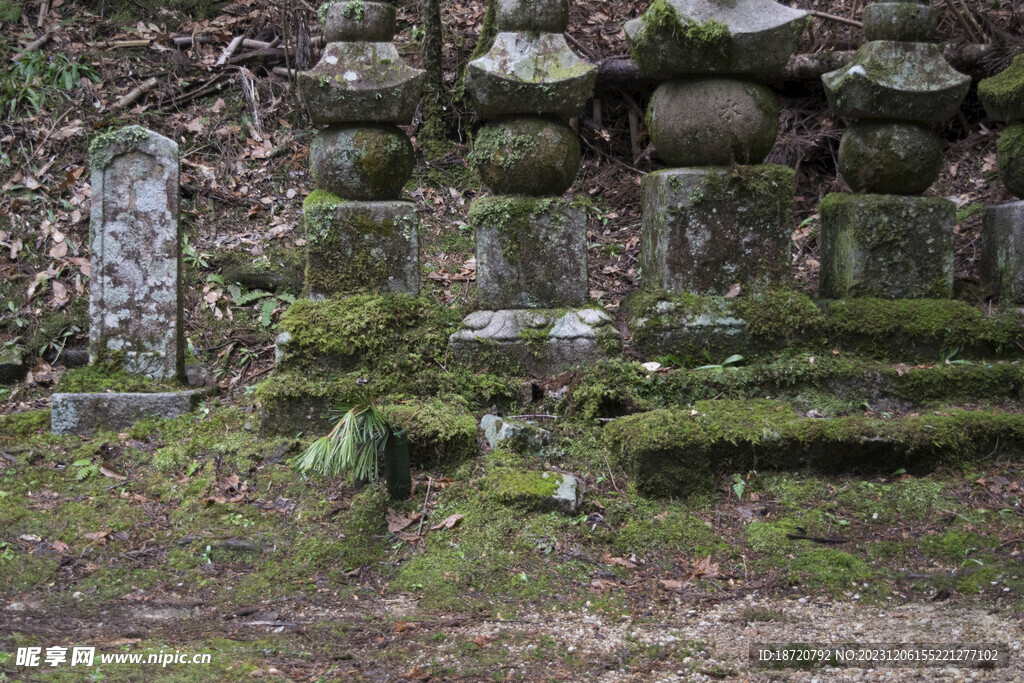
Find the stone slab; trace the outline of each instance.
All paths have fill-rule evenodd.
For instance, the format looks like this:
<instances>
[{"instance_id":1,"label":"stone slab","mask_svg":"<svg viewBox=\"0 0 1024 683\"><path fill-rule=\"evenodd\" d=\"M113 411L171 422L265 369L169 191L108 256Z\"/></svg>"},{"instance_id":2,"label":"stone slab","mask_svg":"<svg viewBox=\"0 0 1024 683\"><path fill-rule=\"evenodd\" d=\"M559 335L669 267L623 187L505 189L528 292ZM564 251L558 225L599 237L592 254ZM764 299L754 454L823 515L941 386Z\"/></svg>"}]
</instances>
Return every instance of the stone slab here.
<instances>
[{"instance_id":1,"label":"stone slab","mask_svg":"<svg viewBox=\"0 0 1024 683\"><path fill-rule=\"evenodd\" d=\"M576 116L590 97L597 77L597 69L579 58L571 49L561 33L535 33L501 32L497 36L491 50L484 56L469 63L466 81L466 92L470 94L474 108L481 118L488 119L511 115L536 114L549 114L567 119Z\"/></svg>"},{"instance_id":2,"label":"stone slab","mask_svg":"<svg viewBox=\"0 0 1024 683\"><path fill-rule=\"evenodd\" d=\"M480 307L491 310L515 308L546 308L584 306L589 299L587 268L586 218L583 210L562 199L509 196L494 196L476 200L470 207L469 222L476 234L477 286Z\"/></svg>"},{"instance_id":3,"label":"stone slab","mask_svg":"<svg viewBox=\"0 0 1024 683\"><path fill-rule=\"evenodd\" d=\"M397 125L410 125L421 95L425 72L406 65L401 59L395 46L388 42L359 42L329 42L319 63L313 69L297 74L297 84L312 121L317 126L347 123L389 123Z\"/></svg>"},{"instance_id":4,"label":"stone slab","mask_svg":"<svg viewBox=\"0 0 1024 683\"><path fill-rule=\"evenodd\" d=\"M938 45L927 43L873 41L861 46L850 63L837 70L824 74L822 80L830 108L839 115L847 118L894 120L923 123L939 123L955 115L969 89L971 78L956 71L946 62Z\"/></svg>"},{"instance_id":5,"label":"stone slab","mask_svg":"<svg viewBox=\"0 0 1024 683\"><path fill-rule=\"evenodd\" d=\"M500 445L504 445L514 452L525 453L537 453L550 442L550 431L538 427L535 423L503 418L489 413L481 418L480 427L490 448L495 449Z\"/></svg>"},{"instance_id":6,"label":"stone slab","mask_svg":"<svg viewBox=\"0 0 1024 683\"><path fill-rule=\"evenodd\" d=\"M983 220L981 254L979 267L982 284L989 293L997 294L1002 303L1024 304L1024 200L986 208Z\"/></svg>"},{"instance_id":7,"label":"stone slab","mask_svg":"<svg viewBox=\"0 0 1024 683\"><path fill-rule=\"evenodd\" d=\"M414 203L402 201L346 201L321 189L309 194L304 204L307 246L306 288L310 297L322 297L339 294L369 293L398 293L417 294L420 286L418 233L419 221Z\"/></svg>"},{"instance_id":8,"label":"stone slab","mask_svg":"<svg viewBox=\"0 0 1024 683\"><path fill-rule=\"evenodd\" d=\"M954 267L954 246L955 204L945 198L892 195L850 195L834 193L825 197L819 206L821 218L821 269L819 294L825 298L874 297L888 299L949 298L952 294Z\"/></svg>"},{"instance_id":9,"label":"stone slab","mask_svg":"<svg viewBox=\"0 0 1024 683\"><path fill-rule=\"evenodd\" d=\"M579 481L572 475L550 471L523 470L508 468L496 468L484 478L482 484L485 496L490 497L507 506L535 512L548 512L555 511L569 515L576 514L579 504Z\"/></svg>"},{"instance_id":10,"label":"stone slab","mask_svg":"<svg viewBox=\"0 0 1024 683\"><path fill-rule=\"evenodd\" d=\"M643 207L641 261L644 289L674 293L725 294L737 283L749 291L788 281L791 277L791 234L794 228L794 177L791 169L772 165L756 166L668 169L643 176L641 190Z\"/></svg>"},{"instance_id":11,"label":"stone slab","mask_svg":"<svg viewBox=\"0 0 1024 683\"><path fill-rule=\"evenodd\" d=\"M733 0L726 2L711 0L668 0L654 3L645 15L625 23L625 33L634 58L644 73L663 79L694 74L720 74L766 77L781 73L794 49L805 26L806 12L763 0Z\"/></svg>"},{"instance_id":12,"label":"stone slab","mask_svg":"<svg viewBox=\"0 0 1024 683\"><path fill-rule=\"evenodd\" d=\"M123 361L126 370L159 379L183 377L184 357L180 271L181 233L179 222L179 171L178 146L174 141L135 125L94 138L90 148L92 195L91 221L90 352L93 362Z\"/></svg>"},{"instance_id":13,"label":"stone slab","mask_svg":"<svg viewBox=\"0 0 1024 683\"><path fill-rule=\"evenodd\" d=\"M199 389L177 392L149 393L57 393L52 395L51 430L56 434L88 435L99 429L116 431L126 429L145 418L175 418L195 410L203 398L209 394L208 390Z\"/></svg>"},{"instance_id":14,"label":"stone slab","mask_svg":"<svg viewBox=\"0 0 1024 683\"><path fill-rule=\"evenodd\" d=\"M517 309L519 310L476 311L464 319L460 329L449 337L449 346L457 362L474 367L502 367L511 371L540 376L557 374L568 368L592 363L605 358L616 356L621 352L621 335L606 312L597 309L557 310Z\"/></svg>"}]
</instances>

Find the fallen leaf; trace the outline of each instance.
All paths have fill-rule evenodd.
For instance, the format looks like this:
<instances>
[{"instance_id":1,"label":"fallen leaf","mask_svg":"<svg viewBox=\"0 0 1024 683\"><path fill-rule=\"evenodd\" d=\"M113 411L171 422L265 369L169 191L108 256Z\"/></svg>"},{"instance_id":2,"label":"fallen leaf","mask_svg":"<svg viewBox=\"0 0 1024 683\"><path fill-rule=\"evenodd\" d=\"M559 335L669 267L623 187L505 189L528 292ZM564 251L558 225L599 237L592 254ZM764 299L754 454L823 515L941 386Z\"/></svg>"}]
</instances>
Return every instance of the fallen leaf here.
<instances>
[{"instance_id":1,"label":"fallen leaf","mask_svg":"<svg viewBox=\"0 0 1024 683\"><path fill-rule=\"evenodd\" d=\"M68 550L69 546L62 541L57 540L52 543L51 546L52 549L59 553L62 553Z\"/></svg>"},{"instance_id":2,"label":"fallen leaf","mask_svg":"<svg viewBox=\"0 0 1024 683\"><path fill-rule=\"evenodd\" d=\"M110 530L105 531L86 533L82 535L87 539L101 544L106 543L106 539L110 534Z\"/></svg>"},{"instance_id":3,"label":"fallen leaf","mask_svg":"<svg viewBox=\"0 0 1024 683\"><path fill-rule=\"evenodd\" d=\"M440 523L431 527L430 530L435 531L443 528L451 530L463 520L464 516L460 514L452 514Z\"/></svg>"},{"instance_id":4,"label":"fallen leaf","mask_svg":"<svg viewBox=\"0 0 1024 683\"><path fill-rule=\"evenodd\" d=\"M628 559L620 557L612 557L609 553L605 553L602 558L605 563L608 564L620 566L628 568L634 568L638 565Z\"/></svg>"},{"instance_id":5,"label":"fallen leaf","mask_svg":"<svg viewBox=\"0 0 1024 683\"><path fill-rule=\"evenodd\" d=\"M414 630L419 626L415 623L401 621L395 622L395 632L399 633Z\"/></svg>"},{"instance_id":6,"label":"fallen leaf","mask_svg":"<svg viewBox=\"0 0 1024 683\"><path fill-rule=\"evenodd\" d=\"M682 589L687 583L686 581L665 579L659 579L659 584L663 589L677 592L682 590Z\"/></svg>"},{"instance_id":7,"label":"fallen leaf","mask_svg":"<svg viewBox=\"0 0 1024 683\"><path fill-rule=\"evenodd\" d=\"M23 534L19 536L19 540L30 542L39 542L42 540L39 536L32 534Z\"/></svg>"},{"instance_id":8,"label":"fallen leaf","mask_svg":"<svg viewBox=\"0 0 1024 683\"><path fill-rule=\"evenodd\" d=\"M104 463L99 466L99 470L102 475L109 478L122 481L127 479L127 477L111 466L105 463Z\"/></svg>"},{"instance_id":9,"label":"fallen leaf","mask_svg":"<svg viewBox=\"0 0 1024 683\"><path fill-rule=\"evenodd\" d=\"M736 283L732 285L724 296L724 298L734 298L738 296L741 292L742 288L740 283Z\"/></svg>"},{"instance_id":10,"label":"fallen leaf","mask_svg":"<svg viewBox=\"0 0 1024 683\"><path fill-rule=\"evenodd\" d=\"M487 646L491 642L495 639L493 636L488 636L480 635L473 638L469 639L469 641L482 648Z\"/></svg>"},{"instance_id":11,"label":"fallen leaf","mask_svg":"<svg viewBox=\"0 0 1024 683\"><path fill-rule=\"evenodd\" d=\"M702 558L691 564L689 571L690 578L700 578L704 576L711 578L718 575L719 571L719 565L712 562L710 554L709 556Z\"/></svg>"},{"instance_id":12,"label":"fallen leaf","mask_svg":"<svg viewBox=\"0 0 1024 683\"><path fill-rule=\"evenodd\" d=\"M55 279L52 283L53 301L58 308L66 304L69 300L68 289L60 282Z\"/></svg>"},{"instance_id":13,"label":"fallen leaf","mask_svg":"<svg viewBox=\"0 0 1024 683\"><path fill-rule=\"evenodd\" d=\"M389 507L386 513L386 519L388 523L388 530L392 533L398 532L403 530L421 518L421 513L415 513L408 515L398 512Z\"/></svg>"},{"instance_id":14,"label":"fallen leaf","mask_svg":"<svg viewBox=\"0 0 1024 683\"><path fill-rule=\"evenodd\" d=\"M617 586L616 582L605 579L593 579L591 582L591 587L603 591Z\"/></svg>"}]
</instances>

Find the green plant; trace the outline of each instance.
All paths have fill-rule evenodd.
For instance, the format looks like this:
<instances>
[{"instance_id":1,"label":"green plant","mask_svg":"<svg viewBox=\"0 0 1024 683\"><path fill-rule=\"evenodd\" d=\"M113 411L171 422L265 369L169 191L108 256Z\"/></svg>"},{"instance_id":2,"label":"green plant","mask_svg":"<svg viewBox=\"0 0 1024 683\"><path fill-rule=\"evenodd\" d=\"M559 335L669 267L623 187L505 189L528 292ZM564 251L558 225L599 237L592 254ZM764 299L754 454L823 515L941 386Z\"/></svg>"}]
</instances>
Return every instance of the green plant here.
<instances>
[{"instance_id":1,"label":"green plant","mask_svg":"<svg viewBox=\"0 0 1024 683\"><path fill-rule=\"evenodd\" d=\"M744 357L738 354L733 354L719 364L711 364L705 365L695 368L697 370L711 370L717 373L721 373L728 367L741 363L744 359ZM705 349L705 355L709 361L711 359L710 354Z\"/></svg>"},{"instance_id":2,"label":"green plant","mask_svg":"<svg viewBox=\"0 0 1024 683\"><path fill-rule=\"evenodd\" d=\"M378 455L385 445L388 439L395 431L387 417L370 400L352 407L345 412L328 435L317 440L294 460L294 465L304 473L315 472L325 476L337 477L343 472L351 472L357 480L375 481L379 478Z\"/></svg>"},{"instance_id":3,"label":"green plant","mask_svg":"<svg viewBox=\"0 0 1024 683\"><path fill-rule=\"evenodd\" d=\"M733 481L732 490L740 501L742 499L747 486L746 482L740 474L733 474Z\"/></svg>"},{"instance_id":4,"label":"green plant","mask_svg":"<svg viewBox=\"0 0 1024 683\"><path fill-rule=\"evenodd\" d=\"M71 464L78 469L75 474L76 481L82 481L92 476L99 474L99 466L89 459L80 459Z\"/></svg>"},{"instance_id":5,"label":"green plant","mask_svg":"<svg viewBox=\"0 0 1024 683\"><path fill-rule=\"evenodd\" d=\"M20 113L35 115L44 109L49 97L60 91L68 91L78 87L81 79L85 78L93 82L99 82L100 78L94 69L89 65L80 63L76 56L73 60L63 53L54 53L50 54L39 51L23 52L8 72L0 77L0 111L13 118Z\"/></svg>"}]
</instances>

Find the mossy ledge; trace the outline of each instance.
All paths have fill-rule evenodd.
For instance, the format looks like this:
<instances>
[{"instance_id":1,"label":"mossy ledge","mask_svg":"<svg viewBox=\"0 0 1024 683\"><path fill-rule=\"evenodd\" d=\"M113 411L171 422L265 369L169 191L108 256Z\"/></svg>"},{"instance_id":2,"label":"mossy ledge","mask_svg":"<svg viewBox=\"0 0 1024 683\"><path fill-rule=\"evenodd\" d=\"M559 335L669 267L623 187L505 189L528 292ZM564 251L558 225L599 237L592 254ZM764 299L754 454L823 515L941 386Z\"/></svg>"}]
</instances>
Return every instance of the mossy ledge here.
<instances>
[{"instance_id":1,"label":"mossy ledge","mask_svg":"<svg viewBox=\"0 0 1024 683\"><path fill-rule=\"evenodd\" d=\"M730 472L797 469L807 468L826 472L889 473L901 467L911 472L925 472L944 465L962 465L1024 454L1024 415L950 409L897 419L873 419L861 416L830 419L802 418L785 401L698 401L691 410L661 409L622 418L606 426L606 442L614 463L634 477L639 491L645 495L686 497L715 493L716 478Z\"/></svg>"}]
</instances>

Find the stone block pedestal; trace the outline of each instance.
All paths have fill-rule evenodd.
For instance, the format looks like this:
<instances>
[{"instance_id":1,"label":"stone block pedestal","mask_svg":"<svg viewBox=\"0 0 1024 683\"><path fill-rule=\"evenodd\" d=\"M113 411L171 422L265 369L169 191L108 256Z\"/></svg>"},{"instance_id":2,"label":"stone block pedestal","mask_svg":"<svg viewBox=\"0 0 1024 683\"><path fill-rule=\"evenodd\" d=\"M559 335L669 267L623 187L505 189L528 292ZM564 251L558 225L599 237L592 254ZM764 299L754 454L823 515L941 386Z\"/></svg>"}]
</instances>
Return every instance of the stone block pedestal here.
<instances>
[{"instance_id":1,"label":"stone block pedestal","mask_svg":"<svg viewBox=\"0 0 1024 683\"><path fill-rule=\"evenodd\" d=\"M209 388L176 392L150 393L57 393L52 396L51 430L56 434L88 435L99 429L118 431L129 428L140 420L151 417L164 418L175 418L195 410L203 398L211 393Z\"/></svg>"},{"instance_id":2,"label":"stone block pedestal","mask_svg":"<svg viewBox=\"0 0 1024 683\"><path fill-rule=\"evenodd\" d=\"M990 292L998 295L1001 302L1024 303L1024 200L987 208L984 214L982 236L982 248L980 262L980 274L983 286Z\"/></svg>"},{"instance_id":3,"label":"stone block pedestal","mask_svg":"<svg viewBox=\"0 0 1024 683\"><path fill-rule=\"evenodd\" d=\"M586 223L585 212L564 199L517 196L497 196L476 200L470 208L469 218L476 235L477 267L477 284L480 307L487 309L544 308L584 306L588 302Z\"/></svg>"},{"instance_id":4,"label":"stone block pedestal","mask_svg":"<svg viewBox=\"0 0 1024 683\"><path fill-rule=\"evenodd\" d=\"M791 236L794 218L794 175L791 169L773 165L670 169L645 175L642 180L643 214L641 264L644 288L672 293L726 294L735 283L755 289L787 281L791 276Z\"/></svg>"},{"instance_id":5,"label":"stone block pedestal","mask_svg":"<svg viewBox=\"0 0 1024 683\"><path fill-rule=\"evenodd\" d=\"M308 250L306 285L310 297L322 297L338 294L369 293L405 293L416 295L419 289L419 272L418 221L415 203L395 200L383 201L347 201L321 189L310 194L304 204Z\"/></svg>"},{"instance_id":6,"label":"stone block pedestal","mask_svg":"<svg viewBox=\"0 0 1024 683\"><path fill-rule=\"evenodd\" d=\"M873 297L890 299L929 298L950 298L953 288L955 204L943 198L893 195L853 195L836 193L825 196L819 207L821 218L821 271L819 293L825 298Z\"/></svg>"},{"instance_id":7,"label":"stone block pedestal","mask_svg":"<svg viewBox=\"0 0 1024 683\"><path fill-rule=\"evenodd\" d=\"M524 309L474 312L464 319L460 330L450 336L449 344L456 361L476 367L502 367L513 371L536 375L550 375L557 374L570 367L589 363L619 354L621 350L621 335L609 316L602 310L589 308L580 310L552 310Z\"/></svg>"}]
</instances>

